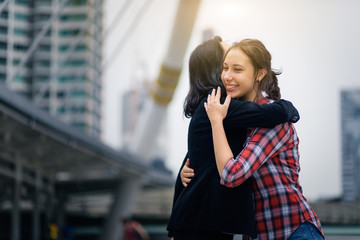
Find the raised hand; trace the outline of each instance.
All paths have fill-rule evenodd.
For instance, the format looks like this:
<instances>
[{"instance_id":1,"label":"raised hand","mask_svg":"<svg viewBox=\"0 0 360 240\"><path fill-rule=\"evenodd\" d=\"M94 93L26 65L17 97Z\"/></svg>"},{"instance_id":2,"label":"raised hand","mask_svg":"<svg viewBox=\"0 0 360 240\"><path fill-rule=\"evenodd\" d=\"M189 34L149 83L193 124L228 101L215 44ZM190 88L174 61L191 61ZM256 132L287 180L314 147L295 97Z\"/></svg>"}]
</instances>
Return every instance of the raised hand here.
<instances>
[{"instance_id":1,"label":"raised hand","mask_svg":"<svg viewBox=\"0 0 360 240\"><path fill-rule=\"evenodd\" d=\"M229 106L231 99L229 95L226 98L224 104L221 104L220 101L221 95L221 91L220 87L218 87L216 93L214 88L212 92L212 93L208 95L207 102L204 103L204 106L210 121L212 124L218 122L222 122L225 117L226 117Z\"/></svg>"}]
</instances>

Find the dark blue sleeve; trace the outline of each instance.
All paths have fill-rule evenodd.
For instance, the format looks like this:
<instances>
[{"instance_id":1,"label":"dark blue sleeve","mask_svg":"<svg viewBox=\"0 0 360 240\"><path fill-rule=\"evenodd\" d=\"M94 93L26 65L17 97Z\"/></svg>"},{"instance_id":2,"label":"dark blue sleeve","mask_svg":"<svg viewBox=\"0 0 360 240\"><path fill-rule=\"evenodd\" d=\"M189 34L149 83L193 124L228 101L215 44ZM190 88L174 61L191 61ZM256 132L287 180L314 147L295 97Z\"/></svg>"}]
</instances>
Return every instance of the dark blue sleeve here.
<instances>
[{"instance_id":1,"label":"dark blue sleeve","mask_svg":"<svg viewBox=\"0 0 360 240\"><path fill-rule=\"evenodd\" d=\"M253 102L241 101L233 99L230 104L227 116L224 120L224 124L229 124L232 126L245 127L258 127L271 128L279 124L287 122L297 122L300 118L299 114L297 110L292 103L286 100L279 100L269 104L264 104L260 105Z\"/></svg>"}]
</instances>

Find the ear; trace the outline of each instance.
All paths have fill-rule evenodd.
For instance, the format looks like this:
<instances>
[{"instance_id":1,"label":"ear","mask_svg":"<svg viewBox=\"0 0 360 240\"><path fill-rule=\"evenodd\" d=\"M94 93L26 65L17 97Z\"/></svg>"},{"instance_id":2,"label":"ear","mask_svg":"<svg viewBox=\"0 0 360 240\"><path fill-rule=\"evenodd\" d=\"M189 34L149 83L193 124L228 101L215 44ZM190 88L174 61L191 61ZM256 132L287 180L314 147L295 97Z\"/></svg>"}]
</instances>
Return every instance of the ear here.
<instances>
[{"instance_id":1,"label":"ear","mask_svg":"<svg viewBox=\"0 0 360 240\"><path fill-rule=\"evenodd\" d=\"M265 69L259 69L257 76L257 78L256 79L260 81L264 78L267 73L267 70Z\"/></svg>"}]
</instances>

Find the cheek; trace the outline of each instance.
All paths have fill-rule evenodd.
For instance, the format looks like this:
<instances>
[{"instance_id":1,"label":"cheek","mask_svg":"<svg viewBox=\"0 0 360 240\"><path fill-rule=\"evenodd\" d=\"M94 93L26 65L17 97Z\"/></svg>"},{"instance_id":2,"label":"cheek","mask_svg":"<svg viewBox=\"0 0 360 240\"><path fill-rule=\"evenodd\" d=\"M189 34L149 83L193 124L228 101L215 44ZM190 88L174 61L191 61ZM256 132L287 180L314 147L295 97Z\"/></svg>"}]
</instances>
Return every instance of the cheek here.
<instances>
[{"instance_id":1,"label":"cheek","mask_svg":"<svg viewBox=\"0 0 360 240\"><path fill-rule=\"evenodd\" d=\"M242 79L242 84L246 85L247 86L253 86L253 77L249 75L244 75Z\"/></svg>"}]
</instances>

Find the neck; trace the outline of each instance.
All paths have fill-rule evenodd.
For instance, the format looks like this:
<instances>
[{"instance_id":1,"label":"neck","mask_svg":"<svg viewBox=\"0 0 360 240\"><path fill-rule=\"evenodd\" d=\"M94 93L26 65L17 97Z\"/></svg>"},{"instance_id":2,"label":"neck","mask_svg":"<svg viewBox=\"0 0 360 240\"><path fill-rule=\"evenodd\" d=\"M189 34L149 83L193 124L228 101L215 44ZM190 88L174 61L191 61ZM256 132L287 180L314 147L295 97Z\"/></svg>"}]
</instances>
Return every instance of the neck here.
<instances>
[{"instance_id":1,"label":"neck","mask_svg":"<svg viewBox=\"0 0 360 240\"><path fill-rule=\"evenodd\" d=\"M253 92L247 96L245 96L243 97L243 101L257 102L260 98L259 97L256 93L257 92Z\"/></svg>"}]
</instances>

